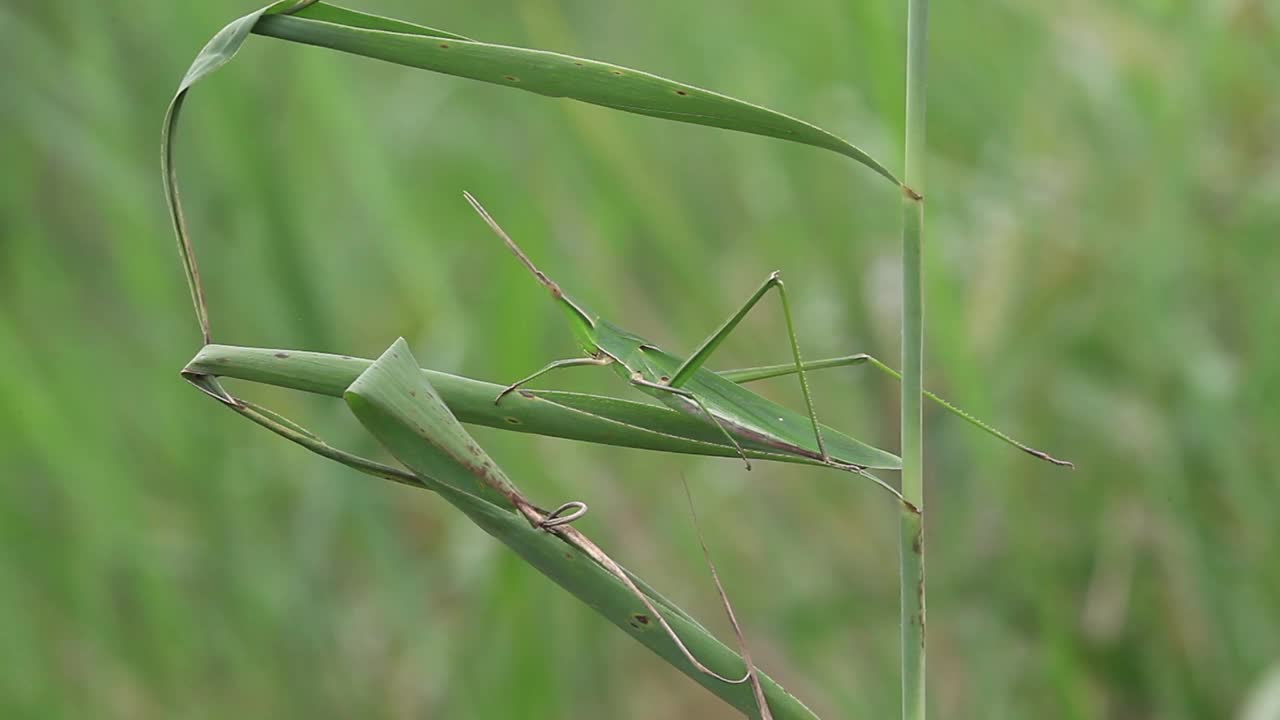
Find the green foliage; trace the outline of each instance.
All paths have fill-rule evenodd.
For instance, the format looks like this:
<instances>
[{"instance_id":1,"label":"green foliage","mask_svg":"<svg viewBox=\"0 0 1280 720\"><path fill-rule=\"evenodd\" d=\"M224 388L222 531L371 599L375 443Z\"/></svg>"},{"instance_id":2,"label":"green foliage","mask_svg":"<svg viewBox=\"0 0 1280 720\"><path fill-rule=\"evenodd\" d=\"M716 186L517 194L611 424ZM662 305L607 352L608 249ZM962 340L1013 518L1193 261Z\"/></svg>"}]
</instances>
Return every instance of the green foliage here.
<instances>
[{"instance_id":1,"label":"green foliage","mask_svg":"<svg viewBox=\"0 0 1280 720\"><path fill-rule=\"evenodd\" d=\"M178 122L189 91L200 81L232 60L251 32L258 33L409 66L520 89L554 97L564 97L619 110L676 121L764 135L832 150L856 160L898 185L899 181L884 167L860 149L826 131L792 117L724 95L629 68L551 52L476 42L455 34L365 14L311 0L281 0L228 23L203 47L182 79L166 113L162 131L162 166L166 192L192 297L206 344L211 338L209 314L180 200L174 153Z\"/></svg>"},{"instance_id":2,"label":"green foliage","mask_svg":"<svg viewBox=\"0 0 1280 720\"><path fill-rule=\"evenodd\" d=\"M649 604L643 604L630 589L578 545L569 544L577 533L563 537L532 527L503 496L520 495L498 465L467 434L418 367L406 343L401 338L359 376L343 396L359 420L390 452L435 492L549 578L665 660L750 717L756 716L750 685L721 683L693 667L665 632L668 627L681 639L693 656L723 676L740 676L744 669L742 660L693 618L657 593L649 593ZM764 674L760 676L773 717L817 720L811 711ZM510 697L512 712L519 713L520 698Z\"/></svg>"},{"instance_id":3,"label":"green foliage","mask_svg":"<svg viewBox=\"0 0 1280 720\"><path fill-rule=\"evenodd\" d=\"M722 94L627 67L547 51L485 43L423 27L408 29L399 26L394 33L372 28L368 16L318 2L294 14L277 14L264 17L253 30L257 33L532 92L552 97L564 97L615 109L665 119L769 136L832 150L858 161L897 185L899 181L885 167L856 146L820 128L787 115Z\"/></svg>"},{"instance_id":4,"label":"green foliage","mask_svg":"<svg viewBox=\"0 0 1280 720\"><path fill-rule=\"evenodd\" d=\"M529 395L515 394L507 396L500 405L493 401L504 386L426 369L421 372L430 379L455 415L464 423L624 447L736 458L739 452L715 428L689 415L654 404L601 395L556 391L529 391ZM202 347L184 369L189 373L238 379L339 398L356 378L371 365L368 359L320 353L251 348L212 344ZM763 444L744 440L743 448L751 458L820 466L822 462L777 451Z\"/></svg>"},{"instance_id":5,"label":"green foliage","mask_svg":"<svg viewBox=\"0 0 1280 720\"><path fill-rule=\"evenodd\" d=\"M946 510L931 517L931 692L950 717L1229 717L1280 652L1273 468L1280 465L1278 305L1272 85L1277 18L1266 3L1182 8L1091 0L1079 5L934 3L930 118L930 206L926 385L981 416L1050 448L1071 448L1075 475L1030 462L925 406L931 503ZM7 717L509 717L509 695L522 697L529 718L729 715L727 710L435 501L309 456L212 405L174 377L198 346L155 176L155 120L192 53L245 4L136 2L126 20L112 4L20 3L0 6L7 97L0 105L0 469L0 610L10 619L0 651L0 715ZM565 276L591 304L672 348L693 348L767 268L791 278L807 357L865 351L896 362L896 190L840 158L762 139L664 123L257 39L190 100L181 143L183 185L221 342L374 355L403 334L424 366L506 383L574 347L561 319L457 197L463 188L482 196L534 253L570 259ZM825 717L888 717L897 710L896 518L884 517L881 494L820 469L620 451L480 429L475 436L534 498L583 498L594 507L581 526L701 618L718 616L678 483L684 474L758 660ZM498 41L608 59L790 109L892 158L901 123L900 8L820 1L753 15L734 2L440 4L363 0L360 7ZM892 448L897 422L896 384L855 369L814 377L823 422ZM338 401L245 387L244 391L346 447L379 453ZM750 340L726 345L725 367L786 360ZM614 393L615 378L585 371L552 386ZM781 338L780 316L745 321L755 337ZM790 380L758 386L796 407Z\"/></svg>"},{"instance_id":6,"label":"green foliage","mask_svg":"<svg viewBox=\"0 0 1280 720\"><path fill-rule=\"evenodd\" d=\"M180 83L163 120L161 160L166 195L204 346L211 344L210 313L180 197L174 150L180 112L193 85L232 60L251 31L413 66L662 118L760 134L826 147L850 156L898 184L889 172L856 147L799 120L719 94L614 65L551 53L465 41L460 36L361 14L310 0L280 1L229 23L205 45ZM745 659L754 703L765 720L773 718L765 694L779 697L780 711L787 716L812 717L810 711L750 664L739 625L733 624L744 656L737 658L695 622L688 649L662 613L634 586L626 573L572 527L551 531L593 559L594 581L549 544L539 532L543 520L464 429L421 373L402 339L346 388L343 395L366 427L421 480L563 587L650 646L660 655L750 716L749 696L722 672L710 669L698 659L709 653L722 666L727 658ZM231 396L217 377L189 365L182 373L196 387L247 418L306 448L356 470L405 484L410 482L399 470L332 446L277 412ZM790 411L703 369L688 377L688 392L701 393L703 384L720 397L741 398L716 409L725 413L749 406L768 423L781 423ZM862 468L899 468L898 458L828 428L827 442L843 444L832 456L901 498L900 494ZM505 499L537 526L516 533L496 521L493 511ZM542 405L563 411L565 404L539 403L525 419L502 418L538 433L547 431ZM623 417L624 445L635 445L628 432L638 428L642 447L654 434L668 435L676 423L641 429ZM618 418L582 413L571 424L604 425L606 433L617 432ZM650 615L624 614L619 607L629 593L643 602ZM665 632L659 639L648 635L632 618L651 617ZM820 430L801 371L800 378L813 431ZM786 317L796 370L801 362L789 313ZM752 443L767 451L768 441L799 442L778 433ZM469 194L465 197L500 235L506 236ZM725 439L745 461L745 449L725 433ZM319 10L322 21L305 20L301 12ZM313 353L307 363L314 368L325 360ZM686 373L671 368L675 387ZM217 348L220 356L238 352L239 348ZM730 615L729 603L717 579L718 590ZM694 433L678 440L698 443ZM455 408L462 405L458 396L449 397ZM334 372L326 367L319 375L328 378ZM689 615L675 611L682 623ZM914 399L921 394L917 377ZM697 401L709 418L712 411ZM823 450L820 464L830 462Z\"/></svg>"}]
</instances>

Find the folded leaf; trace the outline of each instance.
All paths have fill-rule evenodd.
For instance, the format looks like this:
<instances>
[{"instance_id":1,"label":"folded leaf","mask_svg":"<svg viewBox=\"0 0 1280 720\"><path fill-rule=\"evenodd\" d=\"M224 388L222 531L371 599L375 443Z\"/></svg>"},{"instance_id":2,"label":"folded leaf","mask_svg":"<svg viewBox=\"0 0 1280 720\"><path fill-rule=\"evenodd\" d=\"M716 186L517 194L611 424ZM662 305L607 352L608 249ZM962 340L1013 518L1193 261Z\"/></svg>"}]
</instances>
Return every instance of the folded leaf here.
<instances>
[{"instance_id":1,"label":"folded leaf","mask_svg":"<svg viewBox=\"0 0 1280 720\"><path fill-rule=\"evenodd\" d=\"M724 457L737 457L737 452L717 429L698 418L660 406L610 397L560 391L523 391L506 396L499 406L493 401L503 386L424 368L422 372L461 422L595 443L661 451ZM234 378L337 397L372 363L367 359L303 351L240 347L213 344L203 347L184 369L185 373ZM748 457L784 462L821 465L816 461L744 439L740 441Z\"/></svg>"},{"instance_id":2,"label":"folded leaf","mask_svg":"<svg viewBox=\"0 0 1280 720\"><path fill-rule=\"evenodd\" d=\"M514 491L512 483L456 421L416 363L404 340L399 340L353 382L344 395L357 418L393 455L482 529L511 548L527 562L645 646L734 707L751 716L756 710L750 686L725 684L694 669L636 595L596 561L556 536L534 527L502 500L475 489L487 482L479 477L497 478ZM660 595L646 593L687 647L703 663L724 675L741 675L745 666L740 656ZM764 673L758 674L775 718L817 719L811 711Z\"/></svg>"}]
</instances>

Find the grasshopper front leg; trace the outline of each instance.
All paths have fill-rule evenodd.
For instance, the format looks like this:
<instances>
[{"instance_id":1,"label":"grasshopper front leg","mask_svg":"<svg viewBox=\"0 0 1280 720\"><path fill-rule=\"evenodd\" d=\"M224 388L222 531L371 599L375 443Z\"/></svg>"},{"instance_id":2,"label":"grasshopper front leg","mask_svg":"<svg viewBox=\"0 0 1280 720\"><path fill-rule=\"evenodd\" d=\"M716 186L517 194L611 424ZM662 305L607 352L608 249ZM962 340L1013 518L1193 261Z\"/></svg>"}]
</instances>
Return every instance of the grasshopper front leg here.
<instances>
[{"instance_id":1,"label":"grasshopper front leg","mask_svg":"<svg viewBox=\"0 0 1280 720\"><path fill-rule=\"evenodd\" d=\"M534 373L504 388L493 401L495 405L499 404L504 397L522 386L547 373L558 368L591 365L601 366L610 364L614 360L607 356L564 359L551 362Z\"/></svg>"}]
</instances>

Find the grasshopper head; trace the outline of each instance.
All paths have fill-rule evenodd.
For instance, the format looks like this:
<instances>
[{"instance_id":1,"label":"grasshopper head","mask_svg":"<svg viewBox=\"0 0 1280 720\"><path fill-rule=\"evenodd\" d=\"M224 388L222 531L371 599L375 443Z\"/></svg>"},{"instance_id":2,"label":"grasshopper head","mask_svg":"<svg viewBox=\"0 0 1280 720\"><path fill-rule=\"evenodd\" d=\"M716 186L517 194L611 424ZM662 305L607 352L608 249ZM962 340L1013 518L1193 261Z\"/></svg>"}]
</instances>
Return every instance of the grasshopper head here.
<instances>
[{"instance_id":1,"label":"grasshopper head","mask_svg":"<svg viewBox=\"0 0 1280 720\"><path fill-rule=\"evenodd\" d=\"M599 348L598 344L595 319L573 300L559 291L559 287L554 287L553 295L569 316L574 337L582 351L589 355L596 355Z\"/></svg>"}]
</instances>

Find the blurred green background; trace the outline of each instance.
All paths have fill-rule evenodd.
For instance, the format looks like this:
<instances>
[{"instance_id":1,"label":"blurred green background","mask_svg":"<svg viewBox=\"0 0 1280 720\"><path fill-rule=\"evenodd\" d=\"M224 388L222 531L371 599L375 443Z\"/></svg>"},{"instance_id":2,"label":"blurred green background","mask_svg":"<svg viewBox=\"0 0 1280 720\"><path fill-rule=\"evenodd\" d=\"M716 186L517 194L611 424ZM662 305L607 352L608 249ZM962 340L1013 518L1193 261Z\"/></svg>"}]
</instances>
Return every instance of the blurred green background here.
<instances>
[{"instance_id":1,"label":"blurred green background","mask_svg":"<svg viewBox=\"0 0 1280 720\"><path fill-rule=\"evenodd\" d=\"M930 702L937 718L1237 718L1280 658L1280 552L1275 493L1280 454L1280 11L1271 2L937 2L932 10L927 278L928 386L1029 442L1077 461L1074 474L1036 463L928 407ZM252 5L239 2L17 3L0 5L0 284L0 717L575 718L733 717L732 711L554 587L431 495L375 481L311 456L218 407L177 377L199 344L162 197L158 167L159 121L177 81L206 39ZM184 193L220 342L375 355L402 334L425 366L503 383L576 350L561 315L463 203L461 190L473 191L549 272L584 302L672 350L692 348L774 268L789 280L807 358L866 351L891 361L897 354L899 195L869 171L830 153L771 140L642 118L255 37L236 61L195 90L178 143ZM693 489L709 541L759 661L824 717L893 717L898 709L897 516L884 495L837 472L611 449L478 428L477 437L536 501L588 500L593 512L578 525L729 639L683 503L682 474ZM630 4L528 0L481 4L362 0L356 7L497 41L566 51L647 69L792 112L849 138L897 168L901 158L903 4L822 0L747 8L732 0ZM817 376L822 419L881 446L896 447L897 386L865 368ZM239 386L350 449L378 452L339 402ZM715 362L724 367L786 361L785 331L773 303L754 314ZM639 398L605 370L559 374L549 385ZM793 382L771 381L765 392L799 407Z\"/></svg>"}]
</instances>

